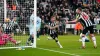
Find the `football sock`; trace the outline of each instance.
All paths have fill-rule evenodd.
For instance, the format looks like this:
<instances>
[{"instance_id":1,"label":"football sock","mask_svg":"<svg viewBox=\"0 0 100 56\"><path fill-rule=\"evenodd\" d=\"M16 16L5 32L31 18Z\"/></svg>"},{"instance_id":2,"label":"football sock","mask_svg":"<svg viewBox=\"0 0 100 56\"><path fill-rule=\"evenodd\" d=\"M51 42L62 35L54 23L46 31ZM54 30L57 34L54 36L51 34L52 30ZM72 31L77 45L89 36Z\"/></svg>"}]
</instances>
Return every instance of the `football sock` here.
<instances>
[{"instance_id":1,"label":"football sock","mask_svg":"<svg viewBox=\"0 0 100 56\"><path fill-rule=\"evenodd\" d=\"M85 37L82 37L82 46L85 46Z\"/></svg>"},{"instance_id":2,"label":"football sock","mask_svg":"<svg viewBox=\"0 0 100 56\"><path fill-rule=\"evenodd\" d=\"M59 41L56 43L61 47L59 48L63 48Z\"/></svg>"},{"instance_id":3,"label":"football sock","mask_svg":"<svg viewBox=\"0 0 100 56\"><path fill-rule=\"evenodd\" d=\"M98 46L96 44L96 39L97 38L93 37L92 38L94 45L94 46Z\"/></svg>"},{"instance_id":4,"label":"football sock","mask_svg":"<svg viewBox=\"0 0 100 56\"><path fill-rule=\"evenodd\" d=\"M56 43L61 47L59 48L63 48L59 41L56 39L55 38Z\"/></svg>"}]
</instances>

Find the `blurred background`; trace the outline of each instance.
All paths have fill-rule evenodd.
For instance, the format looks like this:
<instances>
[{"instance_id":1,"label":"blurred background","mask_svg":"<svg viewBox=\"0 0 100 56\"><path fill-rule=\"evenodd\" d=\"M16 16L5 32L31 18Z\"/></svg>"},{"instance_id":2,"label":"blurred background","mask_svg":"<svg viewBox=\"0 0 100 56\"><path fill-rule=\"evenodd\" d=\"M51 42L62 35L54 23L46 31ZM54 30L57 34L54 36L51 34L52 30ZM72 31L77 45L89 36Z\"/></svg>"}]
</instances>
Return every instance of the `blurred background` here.
<instances>
[{"instance_id":1,"label":"blurred background","mask_svg":"<svg viewBox=\"0 0 100 56\"><path fill-rule=\"evenodd\" d=\"M76 23L70 24L66 24L65 21L66 23L66 19L70 21L75 19L76 18L76 14L75 11L77 7L81 7L85 13L86 12L91 18L90 19L94 20L94 25L99 24L97 25L99 26L100 22L100 0L37 0L37 13L42 20L41 29L40 34L43 35L47 34L47 29L48 28L44 27L44 24L50 22L50 20L51 16L55 14L56 16L57 21L59 21L59 28L58 33L61 35L68 33L77 34L77 36L80 32L82 28L78 27L78 29ZM15 27L15 31L13 32L17 33L17 31L19 28L20 26L20 28L22 32L22 34L27 34L29 32L28 27L30 15L32 14L32 10L34 9L34 1L32 0L7 0L7 19L13 20L14 18L16 22L19 26L19 27L18 28L16 24L14 27ZM5 23L4 20L4 1L2 0L0 0L0 23L4 24ZM100 27L96 27L98 26L94 26L95 32L99 34L99 29Z\"/></svg>"}]
</instances>

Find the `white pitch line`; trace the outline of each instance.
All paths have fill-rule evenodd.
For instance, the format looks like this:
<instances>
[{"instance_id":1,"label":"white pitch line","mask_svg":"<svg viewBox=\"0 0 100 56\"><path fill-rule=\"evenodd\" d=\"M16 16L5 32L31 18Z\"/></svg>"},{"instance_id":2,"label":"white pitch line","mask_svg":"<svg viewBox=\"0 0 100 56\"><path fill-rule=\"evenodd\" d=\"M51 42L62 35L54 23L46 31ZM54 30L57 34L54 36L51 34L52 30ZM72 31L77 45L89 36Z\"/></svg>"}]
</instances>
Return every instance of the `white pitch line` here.
<instances>
[{"instance_id":1,"label":"white pitch line","mask_svg":"<svg viewBox=\"0 0 100 56\"><path fill-rule=\"evenodd\" d=\"M81 56L79 55L74 54L63 52L54 50L42 48L37 48L37 49L49 51L58 53L65 54L73 56Z\"/></svg>"},{"instance_id":2,"label":"white pitch line","mask_svg":"<svg viewBox=\"0 0 100 56\"><path fill-rule=\"evenodd\" d=\"M90 55L95 54L100 54L100 53L77 53L80 54L92 54Z\"/></svg>"}]
</instances>

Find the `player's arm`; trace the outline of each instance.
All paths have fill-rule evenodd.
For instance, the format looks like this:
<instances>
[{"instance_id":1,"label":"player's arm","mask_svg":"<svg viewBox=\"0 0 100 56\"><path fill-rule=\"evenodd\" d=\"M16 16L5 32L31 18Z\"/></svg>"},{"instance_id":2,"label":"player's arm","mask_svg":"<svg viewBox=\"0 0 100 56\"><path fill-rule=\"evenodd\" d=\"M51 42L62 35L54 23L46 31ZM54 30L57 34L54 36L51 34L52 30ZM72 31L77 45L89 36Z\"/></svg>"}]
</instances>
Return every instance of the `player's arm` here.
<instances>
[{"instance_id":1,"label":"player's arm","mask_svg":"<svg viewBox=\"0 0 100 56\"><path fill-rule=\"evenodd\" d=\"M54 29L55 29L59 27L59 22L57 20L57 25L51 28Z\"/></svg>"},{"instance_id":2,"label":"player's arm","mask_svg":"<svg viewBox=\"0 0 100 56\"><path fill-rule=\"evenodd\" d=\"M76 19L75 19L71 21L66 21L66 23L74 23L78 22L78 20L80 16L81 15L76 15Z\"/></svg>"},{"instance_id":3,"label":"player's arm","mask_svg":"<svg viewBox=\"0 0 100 56\"><path fill-rule=\"evenodd\" d=\"M79 20L77 19L76 19L72 21L66 21L66 23L75 23Z\"/></svg>"},{"instance_id":4,"label":"player's arm","mask_svg":"<svg viewBox=\"0 0 100 56\"><path fill-rule=\"evenodd\" d=\"M50 26L49 25L45 25L45 27L50 28Z\"/></svg>"}]
</instances>

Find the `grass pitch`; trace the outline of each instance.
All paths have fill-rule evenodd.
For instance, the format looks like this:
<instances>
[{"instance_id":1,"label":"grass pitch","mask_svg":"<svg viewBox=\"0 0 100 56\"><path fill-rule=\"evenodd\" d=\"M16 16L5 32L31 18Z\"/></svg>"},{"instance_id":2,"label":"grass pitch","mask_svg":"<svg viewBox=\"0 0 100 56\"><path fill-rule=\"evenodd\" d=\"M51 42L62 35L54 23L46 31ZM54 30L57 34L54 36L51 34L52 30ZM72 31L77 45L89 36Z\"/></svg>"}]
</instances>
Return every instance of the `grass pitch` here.
<instances>
[{"instance_id":1,"label":"grass pitch","mask_svg":"<svg viewBox=\"0 0 100 56\"><path fill-rule=\"evenodd\" d=\"M6 49L0 50L0 56L100 56L100 35L96 35L98 47L99 48L95 49L93 47L93 43L91 41L86 43L86 49L82 49L80 48L81 46L81 42L77 41L79 40L79 36L73 35L61 35L63 36L59 36L59 40L63 47L62 49L58 47L54 40L47 40L47 36L40 36L40 40L37 40L37 48L25 48L25 50L21 50L11 49ZM29 36L15 36L16 40L21 40L21 42L22 40L21 45L25 45L26 41L28 37ZM7 46L10 44L8 43L6 46ZM20 39L24 38L23 39L23 40Z\"/></svg>"}]
</instances>

